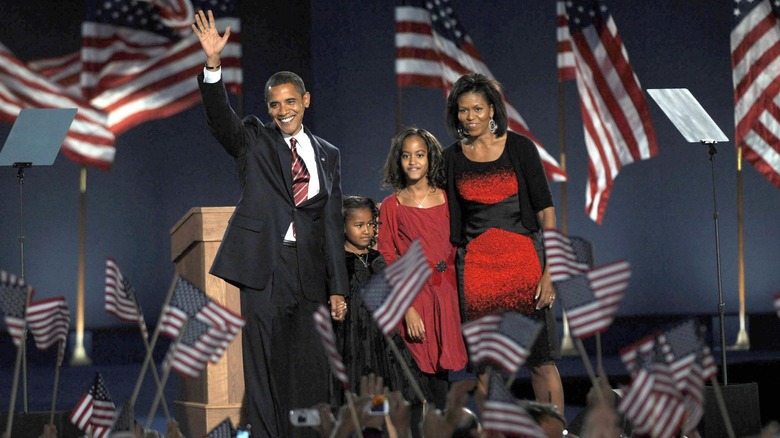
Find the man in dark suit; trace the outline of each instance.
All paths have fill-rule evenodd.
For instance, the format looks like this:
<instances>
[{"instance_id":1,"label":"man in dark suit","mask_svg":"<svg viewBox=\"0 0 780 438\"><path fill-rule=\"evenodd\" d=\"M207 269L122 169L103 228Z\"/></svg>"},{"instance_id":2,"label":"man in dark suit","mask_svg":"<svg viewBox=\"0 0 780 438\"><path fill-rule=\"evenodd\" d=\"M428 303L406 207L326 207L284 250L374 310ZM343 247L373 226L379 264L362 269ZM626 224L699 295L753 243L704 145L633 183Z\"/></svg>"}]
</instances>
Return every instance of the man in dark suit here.
<instances>
[{"instance_id":1,"label":"man in dark suit","mask_svg":"<svg viewBox=\"0 0 780 438\"><path fill-rule=\"evenodd\" d=\"M308 428L292 428L288 416L289 409L309 407L328 400L329 368L321 341L314 328L313 313L319 305L329 302L332 318L342 321L347 308L342 294L349 290L344 259L344 230L341 212L340 155L338 149L302 126L304 112L311 102L300 76L290 72L277 72L266 83L265 96L269 114L273 120L265 125L252 115L240 120L231 108L221 79L220 56L231 32L228 27L220 37L211 12L199 11L193 26L207 58L205 69L198 79L208 122L215 137L238 164L242 193L210 272L240 288L242 313L247 320L243 333L243 348L246 412L254 437L278 437L302 434Z\"/></svg>"}]
</instances>

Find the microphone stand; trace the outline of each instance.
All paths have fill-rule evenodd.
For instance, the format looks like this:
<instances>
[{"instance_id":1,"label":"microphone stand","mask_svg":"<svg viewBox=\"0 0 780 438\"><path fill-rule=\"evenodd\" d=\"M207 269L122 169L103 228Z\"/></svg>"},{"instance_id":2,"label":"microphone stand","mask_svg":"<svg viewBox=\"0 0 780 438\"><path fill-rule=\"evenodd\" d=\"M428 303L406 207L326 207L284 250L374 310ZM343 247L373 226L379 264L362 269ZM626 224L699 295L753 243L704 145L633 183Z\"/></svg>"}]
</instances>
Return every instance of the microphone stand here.
<instances>
[{"instance_id":1,"label":"microphone stand","mask_svg":"<svg viewBox=\"0 0 780 438\"><path fill-rule=\"evenodd\" d=\"M19 181L20 217L20 230L19 235L20 257L20 278L23 282L25 279L24 250L24 242L25 238L24 233L23 195L24 173L24 169L32 167L32 162L15 162L12 167L18 169L17 174ZM28 393L27 386L26 351L26 346L27 324L23 328L20 348L22 351L22 363L23 405L23 412L28 413L28 404L27 397ZM12 401L15 405L16 400Z\"/></svg>"},{"instance_id":2,"label":"microphone stand","mask_svg":"<svg viewBox=\"0 0 780 438\"><path fill-rule=\"evenodd\" d=\"M715 243L718 296L718 310L720 330L721 360L722 364L723 382L724 387L728 384L728 378L726 356L725 325L725 306L722 285L721 260L719 226L719 214L717 205L717 201L714 157L717 152L716 147L716 142L713 140L701 140L702 144L708 145L711 164L711 168L713 195L713 216L715 227Z\"/></svg>"}]
</instances>

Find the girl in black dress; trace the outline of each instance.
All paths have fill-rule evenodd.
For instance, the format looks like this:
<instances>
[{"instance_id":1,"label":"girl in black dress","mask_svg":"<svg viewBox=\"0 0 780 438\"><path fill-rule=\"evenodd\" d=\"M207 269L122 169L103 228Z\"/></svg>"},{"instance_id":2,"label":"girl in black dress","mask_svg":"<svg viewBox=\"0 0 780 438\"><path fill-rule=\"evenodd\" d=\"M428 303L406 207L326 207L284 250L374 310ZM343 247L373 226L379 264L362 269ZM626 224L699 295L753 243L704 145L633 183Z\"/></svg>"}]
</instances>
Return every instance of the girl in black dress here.
<instances>
[{"instance_id":1,"label":"girl in black dress","mask_svg":"<svg viewBox=\"0 0 780 438\"><path fill-rule=\"evenodd\" d=\"M333 322L338 345L349 377L350 390L358 391L360 377L372 373L382 377L390 390L400 390L408 400L412 393L401 366L393 354L384 336L373 319L370 311L365 305L359 293L360 287L373 275L381 272L386 266L386 261L378 251L373 248L376 241L379 210L375 202L370 198L354 196L344 196L342 209L345 226L345 257L350 284L350 292L347 298L348 309L344 322ZM394 334L393 339L408 363L413 362L400 337ZM413 365L412 371L419 373Z\"/></svg>"}]
</instances>

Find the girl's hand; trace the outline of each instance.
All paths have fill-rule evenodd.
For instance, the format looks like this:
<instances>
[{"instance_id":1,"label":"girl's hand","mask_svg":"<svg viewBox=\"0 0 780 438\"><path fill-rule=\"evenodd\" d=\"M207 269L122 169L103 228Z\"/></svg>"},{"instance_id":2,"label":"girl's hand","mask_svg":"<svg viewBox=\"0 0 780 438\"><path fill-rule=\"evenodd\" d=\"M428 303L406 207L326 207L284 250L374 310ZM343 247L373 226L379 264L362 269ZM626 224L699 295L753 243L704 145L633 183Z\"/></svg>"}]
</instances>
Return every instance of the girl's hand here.
<instances>
[{"instance_id":1,"label":"girl's hand","mask_svg":"<svg viewBox=\"0 0 780 438\"><path fill-rule=\"evenodd\" d=\"M536 301L536 311L545 307L552 307L553 304L556 297L556 292L553 286L549 273L545 272L542 276L540 281L536 289L536 293L535 297Z\"/></svg>"},{"instance_id":2,"label":"girl's hand","mask_svg":"<svg viewBox=\"0 0 780 438\"><path fill-rule=\"evenodd\" d=\"M421 342L425 340L425 328L422 320L418 312L413 307L409 307L405 314L405 323L408 337L415 342Z\"/></svg>"}]
</instances>

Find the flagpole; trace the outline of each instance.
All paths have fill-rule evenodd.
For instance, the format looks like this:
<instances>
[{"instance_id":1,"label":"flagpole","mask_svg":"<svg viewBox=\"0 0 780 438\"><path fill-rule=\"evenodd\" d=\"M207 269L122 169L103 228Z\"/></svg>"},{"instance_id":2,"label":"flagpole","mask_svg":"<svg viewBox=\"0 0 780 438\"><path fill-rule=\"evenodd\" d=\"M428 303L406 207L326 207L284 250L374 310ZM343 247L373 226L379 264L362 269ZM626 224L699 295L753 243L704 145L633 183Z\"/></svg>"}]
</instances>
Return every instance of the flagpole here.
<instances>
[{"instance_id":1,"label":"flagpole","mask_svg":"<svg viewBox=\"0 0 780 438\"><path fill-rule=\"evenodd\" d=\"M87 365L91 364L91 360L87 354L84 345L84 315L85 293L85 258L86 236L86 201L87 171L86 166L82 166L80 174L80 215L79 238L78 272L77 285L77 303L76 334L74 350L70 362L71 365Z\"/></svg>"},{"instance_id":2,"label":"flagpole","mask_svg":"<svg viewBox=\"0 0 780 438\"><path fill-rule=\"evenodd\" d=\"M132 297L136 308L136 312L138 316L138 320L137 320L146 351L147 354L151 355L152 353L151 347L145 334L148 330L144 330L145 324L140 306L137 301L137 297L134 293ZM159 390L162 390L162 386L161 381L155 366L151 367L153 377ZM166 401L163 397L162 404L163 410L167 420L171 420L169 409Z\"/></svg>"},{"instance_id":3,"label":"flagpole","mask_svg":"<svg viewBox=\"0 0 780 438\"><path fill-rule=\"evenodd\" d=\"M355 431L361 430L361 427L357 413L354 403L351 391L349 389L345 389L345 393L352 420L355 424Z\"/></svg>"},{"instance_id":4,"label":"flagpole","mask_svg":"<svg viewBox=\"0 0 780 438\"><path fill-rule=\"evenodd\" d=\"M560 159L561 170L566 173L566 153L565 130L565 98L564 94L565 88L563 81L558 81L558 107L559 129ZM565 310L561 307L563 330L563 336L561 342L561 354L567 356L572 356L578 354L574 346L569 327L568 320ZM568 235L567 218L567 181L560 182L561 198L560 206L561 226L561 231L564 235Z\"/></svg>"},{"instance_id":5,"label":"flagpole","mask_svg":"<svg viewBox=\"0 0 780 438\"><path fill-rule=\"evenodd\" d=\"M24 346L26 342L26 319L24 319L24 326L22 330L22 335L19 348L17 350L17 355L15 363L14 377L10 397L8 416L6 424L6 429L5 436L10 438L13 424L13 418L19 379L19 374L22 362L22 358L24 355ZM27 297L25 305L25 312L30 303L32 288L27 285Z\"/></svg>"},{"instance_id":6,"label":"flagpole","mask_svg":"<svg viewBox=\"0 0 780 438\"><path fill-rule=\"evenodd\" d=\"M169 350L163 363L163 372L161 385L157 390L146 421L145 429L150 429L155 414L160 401L163 395L163 389L167 381L171 371L170 358L171 351L174 351L177 347L183 334L189 322L189 318L184 321L176 339Z\"/></svg>"},{"instance_id":7,"label":"flagpole","mask_svg":"<svg viewBox=\"0 0 780 438\"><path fill-rule=\"evenodd\" d=\"M603 402L606 400L604 395L601 389L601 385L599 385L592 367L581 339L576 338L576 346L579 351L583 361L584 365L589 376L591 380L596 394L600 401Z\"/></svg>"},{"instance_id":8,"label":"flagpole","mask_svg":"<svg viewBox=\"0 0 780 438\"><path fill-rule=\"evenodd\" d=\"M418 398L422 403L426 403L426 398L425 398L421 389L418 383L412 374L410 369L408 365L402 356L400 351L389 335L385 335L386 342L387 342L396 357L408 379L411 386Z\"/></svg>"},{"instance_id":9,"label":"flagpole","mask_svg":"<svg viewBox=\"0 0 780 438\"><path fill-rule=\"evenodd\" d=\"M134 408L135 402L138 396L145 373L150 361L151 361L153 348L156 344L159 334L161 326L161 321L158 321L153 334L149 349L148 349L137 381L133 392L129 401L129 405ZM179 277L177 272L174 277L162 307L164 309L169 304Z\"/></svg>"},{"instance_id":10,"label":"flagpole","mask_svg":"<svg viewBox=\"0 0 780 438\"><path fill-rule=\"evenodd\" d=\"M57 357L57 363L55 371L54 387L53 390L51 406L49 425L52 426L54 425L54 419L56 407L56 403L58 390L61 366L60 356L60 352L64 353L64 340L59 343L58 349L59 349Z\"/></svg>"},{"instance_id":11,"label":"flagpole","mask_svg":"<svg viewBox=\"0 0 780 438\"><path fill-rule=\"evenodd\" d=\"M718 383L716 378L712 376L711 380L712 386L719 409L723 418L727 433L730 438L735 438L735 434L731 422L730 417L726 408L725 402Z\"/></svg>"},{"instance_id":12,"label":"flagpole","mask_svg":"<svg viewBox=\"0 0 780 438\"><path fill-rule=\"evenodd\" d=\"M743 194L742 171L742 146L737 146L737 220L738 242L738 280L739 302L739 322L740 326L736 342L731 348L733 350L750 350L750 343L748 333L746 329L746 310L744 258L743 214Z\"/></svg>"}]
</instances>

